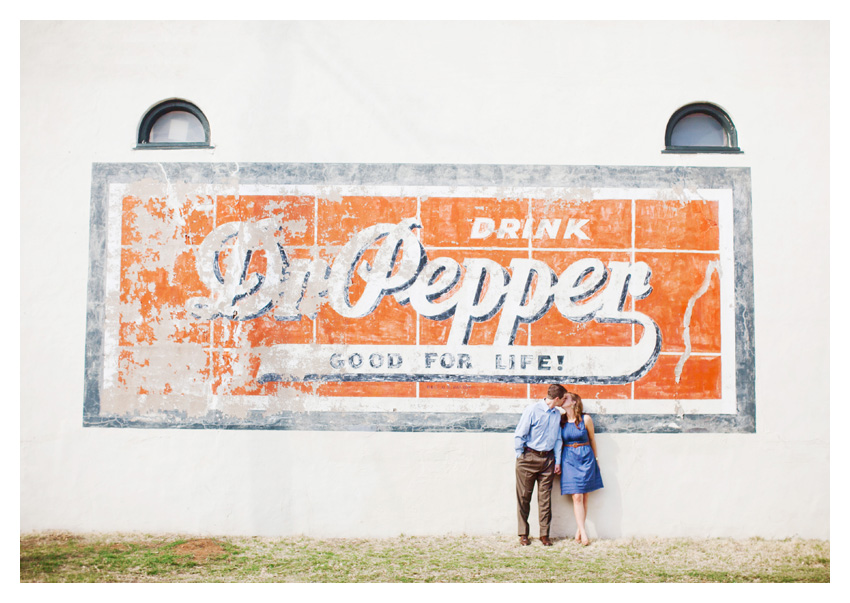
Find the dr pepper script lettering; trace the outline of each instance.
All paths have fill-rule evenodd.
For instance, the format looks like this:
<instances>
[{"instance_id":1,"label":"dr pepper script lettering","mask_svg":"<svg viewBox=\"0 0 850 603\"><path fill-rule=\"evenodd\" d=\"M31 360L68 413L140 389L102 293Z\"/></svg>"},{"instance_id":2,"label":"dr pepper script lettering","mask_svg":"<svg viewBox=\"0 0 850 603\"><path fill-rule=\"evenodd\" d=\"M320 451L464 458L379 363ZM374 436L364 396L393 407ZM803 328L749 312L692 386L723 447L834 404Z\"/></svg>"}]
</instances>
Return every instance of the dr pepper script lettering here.
<instances>
[{"instance_id":1,"label":"dr pepper script lettering","mask_svg":"<svg viewBox=\"0 0 850 603\"><path fill-rule=\"evenodd\" d=\"M558 272L541 259L513 257L507 267L488 257L455 258L427 253L418 235L423 226L414 216L395 223L377 223L355 232L332 259L298 257L286 244L283 224L274 217L253 221L234 221L221 224L206 236L196 251L197 274L211 295L191 298L185 307L194 319L211 321L220 318L247 322L268 314L280 322L314 318L325 303L342 318L359 319L370 316L388 295L402 306L409 306L421 317L435 321L451 321L445 345L342 345L307 343L279 343L262 351L257 382L352 381L475 381L517 383L564 382L594 384L628 384L640 378L655 364L662 346L661 329L650 316L628 308L628 299L642 300L652 293L650 264L643 261L606 261L594 256L577 259ZM553 310L573 323L617 323L640 326L638 339L631 345L571 345L567 336L561 346L517 345L517 331L521 324L532 324ZM589 240L590 219L501 219L477 216L472 223L469 239L528 239ZM497 318L497 325L490 345L470 345L473 325ZM266 260L261 264L251 262L259 254Z\"/></svg>"},{"instance_id":2,"label":"dr pepper script lettering","mask_svg":"<svg viewBox=\"0 0 850 603\"><path fill-rule=\"evenodd\" d=\"M527 403L545 396L549 383L561 383L578 392L601 430L624 432L754 431L754 357L750 178L747 168L673 168L586 166L445 166L418 164L115 163L94 165L91 213L84 425L103 427L511 432Z\"/></svg>"}]
</instances>

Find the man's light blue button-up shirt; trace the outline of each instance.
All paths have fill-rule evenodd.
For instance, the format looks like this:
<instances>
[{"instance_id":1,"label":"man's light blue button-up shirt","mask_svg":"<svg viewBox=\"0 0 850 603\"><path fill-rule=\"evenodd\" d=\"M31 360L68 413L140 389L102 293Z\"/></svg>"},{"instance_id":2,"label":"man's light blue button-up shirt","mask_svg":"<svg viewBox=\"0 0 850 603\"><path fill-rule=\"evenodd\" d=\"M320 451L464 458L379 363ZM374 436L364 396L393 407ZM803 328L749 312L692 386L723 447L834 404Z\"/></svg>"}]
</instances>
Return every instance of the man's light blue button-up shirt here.
<instances>
[{"instance_id":1,"label":"man's light blue button-up shirt","mask_svg":"<svg viewBox=\"0 0 850 603\"><path fill-rule=\"evenodd\" d=\"M550 408L545 401L539 401L526 407L515 430L515 448L517 459L522 455L525 446L540 451L546 451L553 450L560 435L560 423L561 413L558 407Z\"/></svg>"}]
</instances>

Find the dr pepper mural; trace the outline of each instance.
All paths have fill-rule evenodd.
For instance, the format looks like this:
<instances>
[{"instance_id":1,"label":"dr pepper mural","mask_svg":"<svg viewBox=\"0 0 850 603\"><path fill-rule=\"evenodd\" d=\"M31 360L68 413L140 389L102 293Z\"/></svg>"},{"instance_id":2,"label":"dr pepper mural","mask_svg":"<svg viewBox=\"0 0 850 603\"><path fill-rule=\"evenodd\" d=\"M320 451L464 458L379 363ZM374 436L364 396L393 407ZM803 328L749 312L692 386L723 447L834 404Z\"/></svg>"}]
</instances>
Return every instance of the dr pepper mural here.
<instances>
[{"instance_id":1,"label":"dr pepper mural","mask_svg":"<svg viewBox=\"0 0 850 603\"><path fill-rule=\"evenodd\" d=\"M600 432L754 432L755 422L750 182L748 169L533 166L165 163L161 164L95 164L93 174L84 425L136 427L446 431L510 431L528 400L544 397L548 384L558 381L581 395Z\"/></svg>"}]
</instances>

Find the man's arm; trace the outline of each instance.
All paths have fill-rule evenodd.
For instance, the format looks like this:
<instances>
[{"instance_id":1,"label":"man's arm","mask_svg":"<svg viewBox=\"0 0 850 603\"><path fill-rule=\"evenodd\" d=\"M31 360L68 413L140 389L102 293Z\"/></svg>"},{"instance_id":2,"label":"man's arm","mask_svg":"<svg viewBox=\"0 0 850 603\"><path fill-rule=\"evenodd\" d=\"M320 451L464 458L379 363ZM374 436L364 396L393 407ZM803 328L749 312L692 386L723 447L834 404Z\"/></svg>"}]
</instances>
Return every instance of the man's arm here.
<instances>
[{"instance_id":1,"label":"man's arm","mask_svg":"<svg viewBox=\"0 0 850 603\"><path fill-rule=\"evenodd\" d=\"M555 473L560 474L561 466L561 459L563 444L561 433L560 424L559 422L558 429L558 435L555 444L554 452L555 468Z\"/></svg>"},{"instance_id":2,"label":"man's arm","mask_svg":"<svg viewBox=\"0 0 850 603\"><path fill-rule=\"evenodd\" d=\"M523 412L519 422L515 430L515 447L516 457L518 458L523 454L525 446L528 440L531 424L531 408L529 405Z\"/></svg>"}]
</instances>

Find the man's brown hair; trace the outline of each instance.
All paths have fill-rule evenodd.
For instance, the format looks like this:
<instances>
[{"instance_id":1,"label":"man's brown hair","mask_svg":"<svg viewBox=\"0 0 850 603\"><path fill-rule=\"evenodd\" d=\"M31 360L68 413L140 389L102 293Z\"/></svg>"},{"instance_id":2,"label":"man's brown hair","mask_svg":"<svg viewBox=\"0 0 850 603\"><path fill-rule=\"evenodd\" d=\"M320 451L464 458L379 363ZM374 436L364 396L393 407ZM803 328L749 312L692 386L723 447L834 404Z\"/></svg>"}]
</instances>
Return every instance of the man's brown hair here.
<instances>
[{"instance_id":1,"label":"man's brown hair","mask_svg":"<svg viewBox=\"0 0 850 603\"><path fill-rule=\"evenodd\" d=\"M562 398L567 392L566 388L561 385L557 384L553 384L549 386L547 395L548 399L553 399Z\"/></svg>"}]
</instances>

